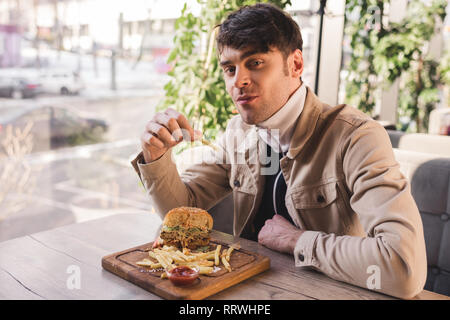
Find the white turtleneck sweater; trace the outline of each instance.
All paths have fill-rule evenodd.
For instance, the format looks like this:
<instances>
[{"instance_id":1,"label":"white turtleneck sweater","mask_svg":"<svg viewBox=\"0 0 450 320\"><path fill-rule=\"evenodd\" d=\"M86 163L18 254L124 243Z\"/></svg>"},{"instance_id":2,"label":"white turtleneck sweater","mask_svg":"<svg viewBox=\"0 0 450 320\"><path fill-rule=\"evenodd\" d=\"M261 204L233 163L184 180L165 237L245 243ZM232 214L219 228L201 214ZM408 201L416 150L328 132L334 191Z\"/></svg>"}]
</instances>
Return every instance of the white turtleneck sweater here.
<instances>
[{"instance_id":1,"label":"white turtleneck sweater","mask_svg":"<svg viewBox=\"0 0 450 320\"><path fill-rule=\"evenodd\" d=\"M269 145L274 150L278 152L282 151L284 154L289 150L290 143L295 127L295 125L303 109L306 97L306 86L302 83L300 87L295 91L283 107L282 107L268 119L256 125L258 129L258 133L262 140Z\"/></svg>"}]
</instances>

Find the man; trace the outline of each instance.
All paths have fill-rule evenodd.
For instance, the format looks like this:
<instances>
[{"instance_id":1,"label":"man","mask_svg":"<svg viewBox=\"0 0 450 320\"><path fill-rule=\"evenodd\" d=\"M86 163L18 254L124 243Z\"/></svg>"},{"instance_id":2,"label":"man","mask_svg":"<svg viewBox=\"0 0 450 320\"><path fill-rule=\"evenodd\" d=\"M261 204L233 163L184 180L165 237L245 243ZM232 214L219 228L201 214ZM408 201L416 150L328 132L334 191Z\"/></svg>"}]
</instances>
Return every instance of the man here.
<instances>
[{"instance_id":1,"label":"man","mask_svg":"<svg viewBox=\"0 0 450 320\"><path fill-rule=\"evenodd\" d=\"M286 13L270 5L260 4L233 12L220 26L217 41L219 56L227 89L240 114L230 120L225 133L217 143L221 152L209 151L211 158L186 169L180 177L171 158L171 148L184 139L195 140L201 138L201 132L194 131L184 116L171 109L157 114L147 125L141 139L143 152L132 162L161 216L176 206L194 206L209 209L232 191L235 211L233 229L236 235L256 240L269 248L294 255L296 266L314 268L333 278L366 288L373 269L379 271L379 283L368 287L403 299L413 297L422 290L426 279L426 257L422 224L418 210L411 195L409 183L400 172L386 132L379 124L357 110L346 105L331 107L321 102L301 80L303 70L302 39L298 26Z\"/></svg>"}]
</instances>

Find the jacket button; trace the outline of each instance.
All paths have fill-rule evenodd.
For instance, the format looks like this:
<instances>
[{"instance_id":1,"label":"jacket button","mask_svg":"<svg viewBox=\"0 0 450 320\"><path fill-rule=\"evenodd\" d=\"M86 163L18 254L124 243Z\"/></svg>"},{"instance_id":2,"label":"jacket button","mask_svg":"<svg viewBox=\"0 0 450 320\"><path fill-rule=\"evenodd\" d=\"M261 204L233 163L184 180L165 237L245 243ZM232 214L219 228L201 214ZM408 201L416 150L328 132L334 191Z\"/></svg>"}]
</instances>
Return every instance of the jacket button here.
<instances>
[{"instance_id":1,"label":"jacket button","mask_svg":"<svg viewBox=\"0 0 450 320\"><path fill-rule=\"evenodd\" d=\"M319 195L317 196L317 200L320 204L321 203L325 202L325 199L323 195Z\"/></svg>"},{"instance_id":2,"label":"jacket button","mask_svg":"<svg viewBox=\"0 0 450 320\"><path fill-rule=\"evenodd\" d=\"M236 187L240 187L240 182L238 180L234 180L234 186Z\"/></svg>"},{"instance_id":3,"label":"jacket button","mask_svg":"<svg viewBox=\"0 0 450 320\"><path fill-rule=\"evenodd\" d=\"M298 257L301 262L305 261L304 260L304 255L300 254L299 255Z\"/></svg>"}]
</instances>

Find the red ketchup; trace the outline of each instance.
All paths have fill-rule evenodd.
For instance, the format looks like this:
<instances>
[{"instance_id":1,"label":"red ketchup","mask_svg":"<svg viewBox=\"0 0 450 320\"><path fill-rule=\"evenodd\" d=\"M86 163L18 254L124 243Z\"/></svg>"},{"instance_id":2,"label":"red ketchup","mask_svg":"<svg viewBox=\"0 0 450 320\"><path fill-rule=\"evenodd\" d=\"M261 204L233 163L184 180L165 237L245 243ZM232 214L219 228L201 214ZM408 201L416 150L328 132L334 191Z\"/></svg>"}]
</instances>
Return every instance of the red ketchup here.
<instances>
[{"instance_id":1,"label":"red ketchup","mask_svg":"<svg viewBox=\"0 0 450 320\"><path fill-rule=\"evenodd\" d=\"M181 266L173 269L167 272L169 280L175 285L180 286L184 286L189 285L195 282L199 275L199 272L186 266Z\"/></svg>"}]
</instances>

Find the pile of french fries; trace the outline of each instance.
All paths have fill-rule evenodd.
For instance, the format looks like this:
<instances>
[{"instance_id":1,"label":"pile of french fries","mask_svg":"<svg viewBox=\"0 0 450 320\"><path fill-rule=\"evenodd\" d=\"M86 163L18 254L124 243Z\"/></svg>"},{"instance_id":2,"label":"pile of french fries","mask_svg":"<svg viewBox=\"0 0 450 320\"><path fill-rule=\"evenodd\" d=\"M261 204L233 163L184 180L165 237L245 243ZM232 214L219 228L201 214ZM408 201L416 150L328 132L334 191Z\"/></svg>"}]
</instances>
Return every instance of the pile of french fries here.
<instances>
[{"instance_id":1,"label":"pile of french fries","mask_svg":"<svg viewBox=\"0 0 450 320\"><path fill-rule=\"evenodd\" d=\"M142 266L149 267L153 269L158 269L162 268L167 271L179 266L186 266L198 270L199 274L209 274L214 272L214 266L219 266L221 261L227 271L231 273L232 269L229 262L233 251L236 247L232 245L227 249L222 249L222 245L217 245L216 249L208 252L194 252L184 247L181 252L177 247L164 245L162 248L155 248L149 251L149 257L154 259L158 262L155 262L149 259L144 259L136 263L137 265ZM167 278L166 272L162 272L161 278Z\"/></svg>"}]
</instances>

